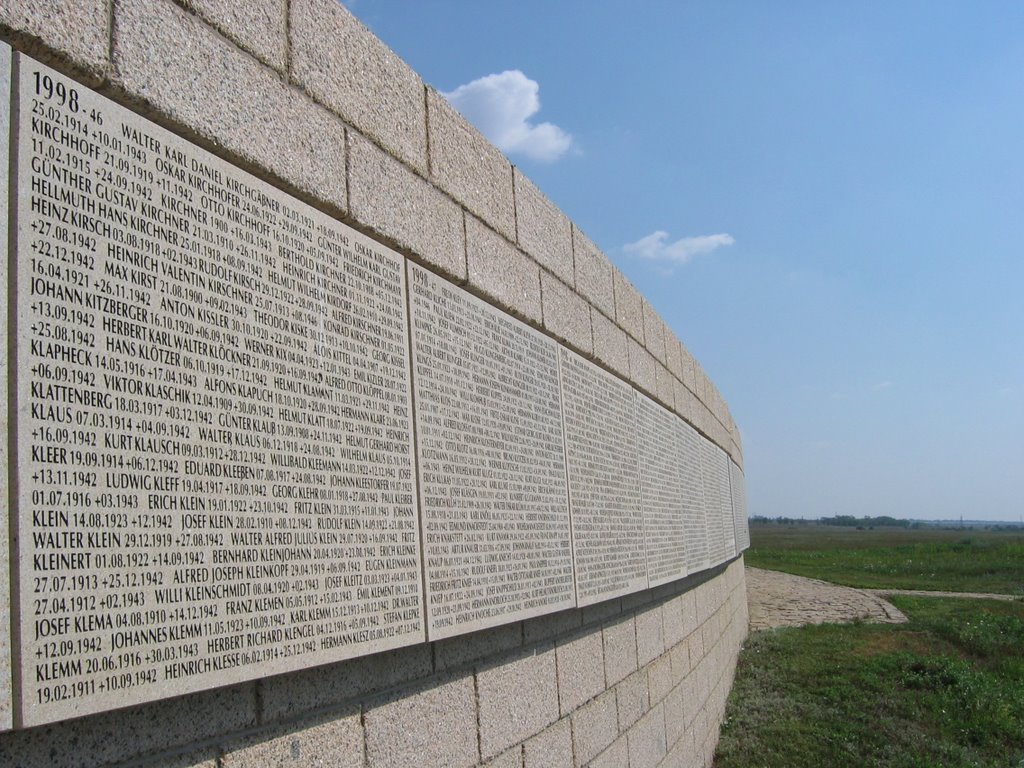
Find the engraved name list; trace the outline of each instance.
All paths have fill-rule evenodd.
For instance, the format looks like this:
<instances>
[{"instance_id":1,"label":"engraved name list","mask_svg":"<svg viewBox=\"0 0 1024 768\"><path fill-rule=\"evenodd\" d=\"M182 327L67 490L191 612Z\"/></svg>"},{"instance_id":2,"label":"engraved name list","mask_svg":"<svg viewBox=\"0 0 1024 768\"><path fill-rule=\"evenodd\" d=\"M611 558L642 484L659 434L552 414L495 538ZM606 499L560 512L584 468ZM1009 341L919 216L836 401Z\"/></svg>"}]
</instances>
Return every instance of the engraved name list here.
<instances>
[{"instance_id":1,"label":"engraved name list","mask_svg":"<svg viewBox=\"0 0 1024 768\"><path fill-rule=\"evenodd\" d=\"M34 61L21 56L17 86L17 433L22 722L30 725L424 640L414 471L403 259L395 253Z\"/></svg>"}]
</instances>

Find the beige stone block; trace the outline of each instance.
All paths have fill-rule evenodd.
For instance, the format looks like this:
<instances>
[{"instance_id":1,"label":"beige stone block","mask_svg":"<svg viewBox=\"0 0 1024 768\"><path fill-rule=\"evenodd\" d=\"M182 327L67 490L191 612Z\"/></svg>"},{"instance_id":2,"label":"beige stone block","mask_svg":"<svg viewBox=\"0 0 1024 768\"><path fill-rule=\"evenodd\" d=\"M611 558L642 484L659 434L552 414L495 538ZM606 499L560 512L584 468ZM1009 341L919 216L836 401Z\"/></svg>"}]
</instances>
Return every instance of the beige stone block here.
<instances>
[{"instance_id":1,"label":"beige stone block","mask_svg":"<svg viewBox=\"0 0 1024 768\"><path fill-rule=\"evenodd\" d=\"M623 612L635 612L651 603L653 599L653 589L639 589L622 596L622 608Z\"/></svg>"},{"instance_id":2,"label":"beige stone block","mask_svg":"<svg viewBox=\"0 0 1024 768\"><path fill-rule=\"evenodd\" d=\"M563 636L573 632L581 626L582 613L579 609L574 608L524 620L523 625L523 638L524 644L530 644Z\"/></svg>"},{"instance_id":3,"label":"beige stone block","mask_svg":"<svg viewBox=\"0 0 1024 768\"><path fill-rule=\"evenodd\" d=\"M585 705L574 713L571 719L575 761L578 766L585 765L606 749L618 736L618 718L615 691L608 691Z\"/></svg>"},{"instance_id":4,"label":"beige stone block","mask_svg":"<svg viewBox=\"0 0 1024 768\"><path fill-rule=\"evenodd\" d=\"M627 737L622 736L600 755L589 763L589 768L622 768L628 765L629 755Z\"/></svg>"},{"instance_id":5,"label":"beige stone block","mask_svg":"<svg viewBox=\"0 0 1024 768\"><path fill-rule=\"evenodd\" d=\"M656 361L649 351L632 338L627 340L627 346L629 361L629 372L630 378L634 384L647 393L656 394Z\"/></svg>"},{"instance_id":6,"label":"beige stone block","mask_svg":"<svg viewBox=\"0 0 1024 768\"><path fill-rule=\"evenodd\" d=\"M431 647L426 643L303 670L294 673L265 678L261 682L262 722L268 722L292 718L302 713L333 706L404 683L410 683L427 678L433 670Z\"/></svg>"},{"instance_id":7,"label":"beige stone block","mask_svg":"<svg viewBox=\"0 0 1024 768\"><path fill-rule=\"evenodd\" d=\"M662 603L662 612L664 639L666 648L671 649L683 640L685 636L681 609L682 601L681 595Z\"/></svg>"},{"instance_id":8,"label":"beige stone block","mask_svg":"<svg viewBox=\"0 0 1024 768\"><path fill-rule=\"evenodd\" d=\"M666 365L676 379L684 380L684 369L681 345L680 341L669 329L666 335L665 343L666 349Z\"/></svg>"},{"instance_id":9,"label":"beige stone block","mask_svg":"<svg viewBox=\"0 0 1024 768\"><path fill-rule=\"evenodd\" d=\"M696 396L687 388L682 383L677 380L674 385L674 409L677 414L689 424L695 426L695 409L698 402Z\"/></svg>"},{"instance_id":10,"label":"beige stone block","mask_svg":"<svg viewBox=\"0 0 1024 768\"><path fill-rule=\"evenodd\" d=\"M540 734L525 742L523 750L524 762L524 768L573 768L573 751L570 721L566 719L558 722Z\"/></svg>"},{"instance_id":11,"label":"beige stone block","mask_svg":"<svg viewBox=\"0 0 1024 768\"><path fill-rule=\"evenodd\" d=\"M717 610L719 606L719 602L716 595L714 581L703 583L695 592L695 596L697 615L697 621L699 625L705 624Z\"/></svg>"},{"instance_id":12,"label":"beige stone block","mask_svg":"<svg viewBox=\"0 0 1024 768\"><path fill-rule=\"evenodd\" d=\"M148 704L4 734L0 741L0 765L30 768L48 768L55 766L108 765L136 759L143 755L174 749L185 749L192 744L218 738L224 734L253 727L256 723L256 705L255 684L249 683L158 701Z\"/></svg>"},{"instance_id":13,"label":"beige stone block","mask_svg":"<svg viewBox=\"0 0 1024 768\"><path fill-rule=\"evenodd\" d=\"M477 712L472 674L457 677L431 681L413 690L407 689L367 706L364 716L367 768L406 768L413 765L442 765L460 768L478 763Z\"/></svg>"},{"instance_id":14,"label":"beige stone block","mask_svg":"<svg viewBox=\"0 0 1024 768\"><path fill-rule=\"evenodd\" d=\"M665 726L665 715L662 707L658 706L651 709L628 733L629 759L629 768L656 768L667 754L667 744Z\"/></svg>"},{"instance_id":15,"label":"beige stone block","mask_svg":"<svg viewBox=\"0 0 1024 768\"><path fill-rule=\"evenodd\" d=\"M676 685L664 699L663 708L665 720L666 742L670 748L684 738L686 727L684 699L686 691L684 685Z\"/></svg>"},{"instance_id":16,"label":"beige stone block","mask_svg":"<svg viewBox=\"0 0 1024 768\"><path fill-rule=\"evenodd\" d=\"M594 344L594 358L618 374L625 377L629 377L629 365L627 335L622 329L599 312L591 312Z\"/></svg>"},{"instance_id":17,"label":"beige stone block","mask_svg":"<svg viewBox=\"0 0 1024 768\"><path fill-rule=\"evenodd\" d=\"M556 648L560 713L565 715L576 710L582 705L605 690L605 669L602 631L595 629L587 629L557 643Z\"/></svg>"},{"instance_id":18,"label":"beige stone block","mask_svg":"<svg viewBox=\"0 0 1024 768\"><path fill-rule=\"evenodd\" d=\"M510 240L516 239L512 166L506 157L484 137L435 90L428 88L427 104L429 147L429 166L432 180L474 214Z\"/></svg>"},{"instance_id":19,"label":"beige stone block","mask_svg":"<svg viewBox=\"0 0 1024 768\"><path fill-rule=\"evenodd\" d=\"M508 624L441 640L434 643L435 670L440 671L464 665L522 645L522 628L519 622Z\"/></svg>"},{"instance_id":20,"label":"beige stone block","mask_svg":"<svg viewBox=\"0 0 1024 768\"><path fill-rule=\"evenodd\" d=\"M680 357L682 370L683 374L681 378L683 382L692 393L697 394L696 373L696 362L692 355L683 343L680 341Z\"/></svg>"},{"instance_id":21,"label":"beige stone block","mask_svg":"<svg viewBox=\"0 0 1024 768\"><path fill-rule=\"evenodd\" d=\"M642 308L644 328L644 341L647 348L662 365L667 364L666 343L666 337L671 334L663 320L645 298L642 303Z\"/></svg>"},{"instance_id":22,"label":"beige stone block","mask_svg":"<svg viewBox=\"0 0 1024 768\"><path fill-rule=\"evenodd\" d=\"M619 732L623 733L641 718L648 710L650 705L647 673L646 669L641 669L629 676L615 686L617 706Z\"/></svg>"},{"instance_id":23,"label":"beige stone block","mask_svg":"<svg viewBox=\"0 0 1024 768\"><path fill-rule=\"evenodd\" d=\"M535 650L501 658L477 671L477 693L479 704L479 735L481 756L485 759L498 754L515 744L539 733L559 718L555 649L552 644Z\"/></svg>"},{"instance_id":24,"label":"beige stone block","mask_svg":"<svg viewBox=\"0 0 1024 768\"><path fill-rule=\"evenodd\" d=\"M663 602L678 597L683 586L682 577L680 577L655 586L652 590L653 597L653 601L658 602Z\"/></svg>"},{"instance_id":25,"label":"beige stone block","mask_svg":"<svg viewBox=\"0 0 1024 768\"><path fill-rule=\"evenodd\" d=\"M724 399L714 382L709 377L706 382L708 403L709 409L718 421L724 426L727 420L727 410Z\"/></svg>"},{"instance_id":26,"label":"beige stone block","mask_svg":"<svg viewBox=\"0 0 1024 768\"><path fill-rule=\"evenodd\" d=\"M109 10L110 0L19 0L0 4L0 25L8 27L25 36L23 51L44 59L52 58L53 53L71 63L93 79L101 78L109 67L110 15Z\"/></svg>"},{"instance_id":27,"label":"beige stone block","mask_svg":"<svg viewBox=\"0 0 1024 768\"><path fill-rule=\"evenodd\" d=\"M621 616L623 612L621 599L615 598L590 605L581 609L582 619L582 623L585 627L597 624L603 624L610 620L616 619Z\"/></svg>"},{"instance_id":28,"label":"beige stone block","mask_svg":"<svg viewBox=\"0 0 1024 768\"><path fill-rule=\"evenodd\" d=\"M717 650L720 636L713 620L703 624L700 630L701 642L706 653L711 653Z\"/></svg>"},{"instance_id":29,"label":"beige stone block","mask_svg":"<svg viewBox=\"0 0 1024 768\"><path fill-rule=\"evenodd\" d=\"M706 407L698 398L693 401L694 427L709 439L714 430L712 426L715 420Z\"/></svg>"},{"instance_id":30,"label":"beige stone block","mask_svg":"<svg viewBox=\"0 0 1024 768\"><path fill-rule=\"evenodd\" d=\"M165 754L154 758L130 763L131 768L220 768L219 759L222 753L221 747L208 746L194 751L188 751L184 753L177 753L171 756Z\"/></svg>"},{"instance_id":31,"label":"beige stone block","mask_svg":"<svg viewBox=\"0 0 1024 768\"><path fill-rule=\"evenodd\" d=\"M467 275L465 229L462 211L452 200L366 139L350 130L349 135L350 164L349 173L349 191L351 214L360 224L371 228L401 249L409 251L436 268L444 275L458 282L465 282Z\"/></svg>"},{"instance_id":32,"label":"beige stone block","mask_svg":"<svg viewBox=\"0 0 1024 768\"><path fill-rule=\"evenodd\" d=\"M693 590L681 596L681 608L683 620L684 634L688 636L699 627L696 604L696 590Z\"/></svg>"},{"instance_id":33,"label":"beige stone block","mask_svg":"<svg viewBox=\"0 0 1024 768\"><path fill-rule=\"evenodd\" d=\"M705 406L709 406L710 402L710 382L708 376L700 365L695 360L694 371L696 385L695 394L697 394L698 398ZM710 411L710 407L707 409Z\"/></svg>"},{"instance_id":34,"label":"beige stone block","mask_svg":"<svg viewBox=\"0 0 1024 768\"><path fill-rule=\"evenodd\" d=\"M614 283L616 310L616 323L636 340L643 343L644 339L644 330L643 297L621 272L616 270L614 274Z\"/></svg>"},{"instance_id":35,"label":"beige stone block","mask_svg":"<svg viewBox=\"0 0 1024 768\"><path fill-rule=\"evenodd\" d=\"M676 684L672 669L671 652L666 652L647 667L649 696L652 705L662 701Z\"/></svg>"},{"instance_id":36,"label":"beige stone block","mask_svg":"<svg viewBox=\"0 0 1024 768\"><path fill-rule=\"evenodd\" d=\"M667 754L660 768L696 768L696 765L691 762L689 753L683 744L678 743L674 746L670 746Z\"/></svg>"},{"instance_id":37,"label":"beige stone block","mask_svg":"<svg viewBox=\"0 0 1024 768\"><path fill-rule=\"evenodd\" d=\"M291 75L319 102L325 105L365 135L371 137L393 155L425 174L427 169L426 109L424 84L415 72L344 7L334 0L291 0Z\"/></svg>"},{"instance_id":38,"label":"beige stone block","mask_svg":"<svg viewBox=\"0 0 1024 768\"><path fill-rule=\"evenodd\" d=\"M690 643L685 640L672 647L668 654L671 660L671 669L674 683L677 684L683 681L689 674L692 668L690 653Z\"/></svg>"},{"instance_id":39,"label":"beige stone block","mask_svg":"<svg viewBox=\"0 0 1024 768\"><path fill-rule=\"evenodd\" d=\"M115 5L112 80L117 85L170 120L186 126L207 141L260 168L264 168L298 190L337 209L347 209L344 126L340 119L282 81L280 77L226 40L198 19L166 0L124 0Z\"/></svg>"},{"instance_id":40,"label":"beige stone block","mask_svg":"<svg viewBox=\"0 0 1024 768\"><path fill-rule=\"evenodd\" d=\"M227 37L268 65L282 73L286 69L288 0L183 0L183 4L205 19Z\"/></svg>"},{"instance_id":41,"label":"beige stone block","mask_svg":"<svg viewBox=\"0 0 1024 768\"><path fill-rule=\"evenodd\" d=\"M696 665L691 672L690 678L693 678L696 688L696 699L700 703L699 710L704 713L705 709L704 704L709 697L715 677L713 669L714 665L712 656L704 656ZM691 648L696 644L691 643Z\"/></svg>"},{"instance_id":42,"label":"beige stone block","mask_svg":"<svg viewBox=\"0 0 1024 768\"><path fill-rule=\"evenodd\" d=\"M514 187L516 214L517 242L520 248L571 287L575 287L572 233L571 221L518 169L514 167Z\"/></svg>"},{"instance_id":43,"label":"beige stone block","mask_svg":"<svg viewBox=\"0 0 1024 768\"><path fill-rule=\"evenodd\" d=\"M590 356L594 349L590 306L581 296L548 272L541 270L541 286L544 327L554 335L585 355Z\"/></svg>"},{"instance_id":44,"label":"beige stone block","mask_svg":"<svg viewBox=\"0 0 1024 768\"><path fill-rule=\"evenodd\" d=\"M363 733L359 709L355 707L341 713L333 714L311 721L301 721L285 728L279 727L268 732L261 732L227 743L218 768L319 768L324 765L333 768L362 768L364 753Z\"/></svg>"},{"instance_id":45,"label":"beige stone block","mask_svg":"<svg viewBox=\"0 0 1024 768\"><path fill-rule=\"evenodd\" d=\"M655 388L654 392L658 401L660 401L667 409L674 410L675 404L675 391L677 380L662 363L655 362Z\"/></svg>"},{"instance_id":46,"label":"beige stone block","mask_svg":"<svg viewBox=\"0 0 1024 768\"><path fill-rule=\"evenodd\" d=\"M611 621L604 625L602 632L603 636L606 684L611 687L638 669L637 656L635 622L632 615Z\"/></svg>"},{"instance_id":47,"label":"beige stone block","mask_svg":"<svg viewBox=\"0 0 1024 768\"><path fill-rule=\"evenodd\" d=\"M663 654L665 650L664 632L661 605L656 604L638 612L635 618L637 643L638 664L641 668Z\"/></svg>"},{"instance_id":48,"label":"beige stone block","mask_svg":"<svg viewBox=\"0 0 1024 768\"><path fill-rule=\"evenodd\" d=\"M522 745L518 745L489 761L484 764L484 768L523 768L523 749Z\"/></svg>"},{"instance_id":49,"label":"beige stone block","mask_svg":"<svg viewBox=\"0 0 1024 768\"><path fill-rule=\"evenodd\" d=\"M683 722L688 730L704 735L700 732L701 725L697 720L705 705L706 697L703 693L702 682L696 674L691 674L678 688L681 692L680 696L683 708Z\"/></svg>"},{"instance_id":50,"label":"beige stone block","mask_svg":"<svg viewBox=\"0 0 1024 768\"><path fill-rule=\"evenodd\" d=\"M572 230L576 289L596 308L609 317L615 317L615 302L614 275L616 270L610 261L600 250L581 230L574 226Z\"/></svg>"},{"instance_id":51,"label":"beige stone block","mask_svg":"<svg viewBox=\"0 0 1024 768\"><path fill-rule=\"evenodd\" d=\"M542 319L540 282L540 270L537 264L521 252L513 245L473 216L466 215L467 256L469 285L494 301L504 309L538 325Z\"/></svg>"}]
</instances>

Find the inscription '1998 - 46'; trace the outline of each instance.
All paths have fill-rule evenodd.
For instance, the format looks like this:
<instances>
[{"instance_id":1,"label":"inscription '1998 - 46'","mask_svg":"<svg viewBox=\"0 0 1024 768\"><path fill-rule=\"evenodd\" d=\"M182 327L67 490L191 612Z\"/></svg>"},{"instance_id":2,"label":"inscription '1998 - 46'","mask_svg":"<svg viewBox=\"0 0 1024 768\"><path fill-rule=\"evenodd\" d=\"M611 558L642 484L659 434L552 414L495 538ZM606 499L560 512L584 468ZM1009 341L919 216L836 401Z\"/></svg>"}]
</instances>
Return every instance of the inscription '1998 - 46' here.
<instances>
[{"instance_id":1,"label":"inscription '1998 - 46'","mask_svg":"<svg viewBox=\"0 0 1024 768\"><path fill-rule=\"evenodd\" d=\"M17 85L17 439L23 724L35 724L424 640L412 448L409 361L403 261L398 255L24 56Z\"/></svg>"}]
</instances>

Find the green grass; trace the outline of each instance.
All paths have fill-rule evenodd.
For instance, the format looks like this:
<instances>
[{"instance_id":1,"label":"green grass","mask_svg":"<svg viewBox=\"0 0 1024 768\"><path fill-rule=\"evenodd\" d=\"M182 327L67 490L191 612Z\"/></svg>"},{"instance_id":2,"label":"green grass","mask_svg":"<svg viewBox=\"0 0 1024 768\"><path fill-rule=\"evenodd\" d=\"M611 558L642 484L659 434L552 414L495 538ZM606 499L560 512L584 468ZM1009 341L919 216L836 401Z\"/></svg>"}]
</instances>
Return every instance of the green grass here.
<instances>
[{"instance_id":1,"label":"green grass","mask_svg":"<svg viewBox=\"0 0 1024 768\"><path fill-rule=\"evenodd\" d=\"M745 558L748 565L791 573L861 588L889 588L998 593L1024 595L1024 533L976 530L958 530L883 528L872 530L812 525L751 524L751 546Z\"/></svg>"},{"instance_id":2,"label":"green grass","mask_svg":"<svg viewBox=\"0 0 1024 768\"><path fill-rule=\"evenodd\" d=\"M907 625L820 625L753 633L741 654L716 757L716 768L857 768L911 768L1024 767L1024 603L975 600L896 597L893 601L911 620Z\"/></svg>"}]
</instances>

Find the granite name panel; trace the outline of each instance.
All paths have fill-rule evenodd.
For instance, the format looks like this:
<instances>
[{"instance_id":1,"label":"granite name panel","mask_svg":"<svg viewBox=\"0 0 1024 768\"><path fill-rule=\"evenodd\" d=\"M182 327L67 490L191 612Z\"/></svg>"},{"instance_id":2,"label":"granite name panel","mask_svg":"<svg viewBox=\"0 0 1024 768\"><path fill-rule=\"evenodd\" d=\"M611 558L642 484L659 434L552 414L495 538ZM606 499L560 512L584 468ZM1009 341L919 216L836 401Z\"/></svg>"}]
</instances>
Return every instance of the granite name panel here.
<instances>
[{"instance_id":1,"label":"granite name panel","mask_svg":"<svg viewBox=\"0 0 1024 768\"><path fill-rule=\"evenodd\" d=\"M734 510L732 496L730 468L730 461L726 452L718 446L708 441L709 444L713 447L718 468L718 488L723 512L722 517L722 525L725 543L723 548L720 562L724 562L736 556L739 551L736 546L736 542L734 522Z\"/></svg>"},{"instance_id":2,"label":"granite name panel","mask_svg":"<svg viewBox=\"0 0 1024 768\"><path fill-rule=\"evenodd\" d=\"M737 554L749 548L750 544L747 511L745 482L742 472L736 464L730 460L729 465L730 482L733 507L733 521Z\"/></svg>"},{"instance_id":3,"label":"granite name panel","mask_svg":"<svg viewBox=\"0 0 1024 768\"><path fill-rule=\"evenodd\" d=\"M691 573L710 567L711 563L708 544L707 510L704 499L701 445L705 440L688 424L679 419L676 423L676 444L678 448L683 491L684 527L686 543L686 558L687 570Z\"/></svg>"},{"instance_id":4,"label":"granite name panel","mask_svg":"<svg viewBox=\"0 0 1024 768\"><path fill-rule=\"evenodd\" d=\"M16 656L20 679L20 725L34 725L424 641L404 259L386 248L45 66L19 54L17 65L16 174L16 546L19 568Z\"/></svg>"},{"instance_id":5,"label":"granite name panel","mask_svg":"<svg viewBox=\"0 0 1024 768\"><path fill-rule=\"evenodd\" d=\"M717 565L731 558L735 554L731 496L730 492L727 459L723 451L709 440L701 440L701 465L705 503L708 545L710 565Z\"/></svg>"},{"instance_id":6,"label":"granite name panel","mask_svg":"<svg viewBox=\"0 0 1024 768\"><path fill-rule=\"evenodd\" d=\"M558 371L558 345L554 341L423 268L409 264L413 372L429 639L439 639L574 606L575 600Z\"/></svg>"},{"instance_id":7,"label":"granite name panel","mask_svg":"<svg viewBox=\"0 0 1024 768\"><path fill-rule=\"evenodd\" d=\"M649 585L653 587L684 577L687 573L682 470L680 463L680 452L675 444L679 436L675 427L679 418L641 393L637 398L639 449L639 467L647 566Z\"/></svg>"},{"instance_id":8,"label":"granite name panel","mask_svg":"<svg viewBox=\"0 0 1024 768\"><path fill-rule=\"evenodd\" d=\"M11 664L10 583L9 513L5 512L0 522L0 730L10 729L13 724ZM7 44L0 42L0 220L0 242L6 245L9 241L8 223L9 219L9 163L10 109L12 50ZM8 477L8 384L9 378L8 357L6 353L0 356L0 419L4 438L0 443L0 496L7 511L9 498ZM8 285L7 258L0 261L0 285L5 292ZM7 303L0 315L0 338L7 339Z\"/></svg>"},{"instance_id":9,"label":"granite name panel","mask_svg":"<svg viewBox=\"0 0 1024 768\"><path fill-rule=\"evenodd\" d=\"M570 497L577 604L581 607L647 588L648 583L638 462L638 441L636 431L636 390L609 373L564 348L559 349L562 389L563 417Z\"/></svg>"}]
</instances>

